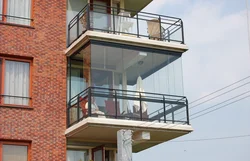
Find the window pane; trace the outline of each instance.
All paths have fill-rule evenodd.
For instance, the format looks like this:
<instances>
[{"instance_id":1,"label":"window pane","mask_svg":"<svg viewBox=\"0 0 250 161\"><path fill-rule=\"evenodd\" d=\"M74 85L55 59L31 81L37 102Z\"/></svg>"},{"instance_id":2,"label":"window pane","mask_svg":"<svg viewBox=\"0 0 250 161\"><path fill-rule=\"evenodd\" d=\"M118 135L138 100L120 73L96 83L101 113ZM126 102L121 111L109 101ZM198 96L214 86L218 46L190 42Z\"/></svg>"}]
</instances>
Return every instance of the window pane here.
<instances>
[{"instance_id":1,"label":"window pane","mask_svg":"<svg viewBox=\"0 0 250 161\"><path fill-rule=\"evenodd\" d=\"M5 104L27 105L28 105L29 101L29 91L29 76L30 78L29 71L29 63L12 61L6 61L5 64L5 84L4 95L6 95L4 101Z\"/></svg>"},{"instance_id":2,"label":"window pane","mask_svg":"<svg viewBox=\"0 0 250 161\"><path fill-rule=\"evenodd\" d=\"M8 145L3 145L3 161L27 161L28 159L28 147L26 146L9 145Z\"/></svg>"},{"instance_id":3,"label":"window pane","mask_svg":"<svg viewBox=\"0 0 250 161\"><path fill-rule=\"evenodd\" d=\"M67 161L88 161L88 152L84 150L82 151L71 150L67 150Z\"/></svg>"},{"instance_id":4,"label":"window pane","mask_svg":"<svg viewBox=\"0 0 250 161\"><path fill-rule=\"evenodd\" d=\"M30 18L31 8L31 0L6 0L8 1L7 8L7 15L13 16L26 18ZM30 25L30 20L23 19L19 18L9 17L7 18L7 22L21 24L26 25Z\"/></svg>"},{"instance_id":5,"label":"window pane","mask_svg":"<svg viewBox=\"0 0 250 161\"><path fill-rule=\"evenodd\" d=\"M2 13L3 5L3 0L0 0L0 20L1 22L2 18L1 14L4 14Z\"/></svg>"}]
</instances>

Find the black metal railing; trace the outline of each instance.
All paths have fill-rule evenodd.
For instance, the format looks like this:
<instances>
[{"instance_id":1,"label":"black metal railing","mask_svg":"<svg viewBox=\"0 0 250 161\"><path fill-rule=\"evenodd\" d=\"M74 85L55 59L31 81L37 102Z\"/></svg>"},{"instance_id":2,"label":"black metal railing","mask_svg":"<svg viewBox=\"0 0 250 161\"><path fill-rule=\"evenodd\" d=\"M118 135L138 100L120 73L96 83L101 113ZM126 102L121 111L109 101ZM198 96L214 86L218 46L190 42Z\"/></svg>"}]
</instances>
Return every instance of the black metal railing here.
<instances>
[{"instance_id":1,"label":"black metal railing","mask_svg":"<svg viewBox=\"0 0 250 161\"><path fill-rule=\"evenodd\" d=\"M103 32L130 36L144 38L142 37L162 41L175 42L184 44L184 36L183 23L181 19L173 17L154 14L150 13L142 12L137 13L137 12L131 10L112 7L94 4L88 4L68 23L68 45L70 45L76 40L84 33L88 30L98 31Z\"/></svg>"},{"instance_id":2,"label":"black metal railing","mask_svg":"<svg viewBox=\"0 0 250 161\"><path fill-rule=\"evenodd\" d=\"M3 21L1 22L6 22L11 23L23 25L31 25L31 24L34 20L29 18L16 16L1 14L0 15L0 22Z\"/></svg>"},{"instance_id":3,"label":"black metal railing","mask_svg":"<svg viewBox=\"0 0 250 161\"><path fill-rule=\"evenodd\" d=\"M89 87L82 92L70 99L68 103L67 112L67 123L68 127L73 125L88 117L92 117L111 118L116 119L135 120L140 121L159 122L164 123L185 124L189 124L188 102L186 97L182 96L167 95L154 93L133 91L127 90L112 89L93 87ZM182 113L182 115L179 114Z\"/></svg>"}]
</instances>

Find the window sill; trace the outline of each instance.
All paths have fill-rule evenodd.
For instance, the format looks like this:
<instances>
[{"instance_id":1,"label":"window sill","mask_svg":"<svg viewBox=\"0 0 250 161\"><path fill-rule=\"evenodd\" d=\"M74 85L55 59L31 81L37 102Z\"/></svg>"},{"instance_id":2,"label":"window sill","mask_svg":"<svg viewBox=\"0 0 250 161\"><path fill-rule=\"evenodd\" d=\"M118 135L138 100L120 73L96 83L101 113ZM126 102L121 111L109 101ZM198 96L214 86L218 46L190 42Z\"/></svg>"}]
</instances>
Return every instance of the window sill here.
<instances>
[{"instance_id":1,"label":"window sill","mask_svg":"<svg viewBox=\"0 0 250 161\"><path fill-rule=\"evenodd\" d=\"M13 23L3 22L0 21L0 24L4 25L13 26L25 28L36 29L32 26L25 25L17 24Z\"/></svg>"},{"instance_id":2,"label":"window sill","mask_svg":"<svg viewBox=\"0 0 250 161\"><path fill-rule=\"evenodd\" d=\"M1 104L0 107L1 108L13 108L20 109L33 110L34 108L29 106L21 105L5 105Z\"/></svg>"}]
</instances>

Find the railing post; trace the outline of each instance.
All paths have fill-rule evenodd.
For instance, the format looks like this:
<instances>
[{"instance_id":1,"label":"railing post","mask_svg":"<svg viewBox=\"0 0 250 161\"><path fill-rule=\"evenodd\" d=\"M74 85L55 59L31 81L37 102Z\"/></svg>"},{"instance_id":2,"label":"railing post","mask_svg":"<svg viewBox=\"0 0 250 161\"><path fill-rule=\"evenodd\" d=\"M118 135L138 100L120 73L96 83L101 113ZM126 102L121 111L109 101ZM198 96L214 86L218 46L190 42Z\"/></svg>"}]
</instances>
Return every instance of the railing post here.
<instances>
[{"instance_id":1,"label":"railing post","mask_svg":"<svg viewBox=\"0 0 250 161\"><path fill-rule=\"evenodd\" d=\"M186 97L186 108L187 122L188 126L190 123L189 116L189 112L188 101Z\"/></svg>"},{"instance_id":2,"label":"railing post","mask_svg":"<svg viewBox=\"0 0 250 161\"><path fill-rule=\"evenodd\" d=\"M164 123L166 123L166 111L165 100L165 96L163 94L163 103L164 117Z\"/></svg>"},{"instance_id":3,"label":"railing post","mask_svg":"<svg viewBox=\"0 0 250 161\"><path fill-rule=\"evenodd\" d=\"M185 42L184 37L184 30L183 21L181 19L181 24L182 36L182 44L186 43Z\"/></svg>"},{"instance_id":4,"label":"railing post","mask_svg":"<svg viewBox=\"0 0 250 161\"><path fill-rule=\"evenodd\" d=\"M141 93L139 93L140 106L140 114L141 122L143 120L142 115L142 106Z\"/></svg>"},{"instance_id":5,"label":"railing post","mask_svg":"<svg viewBox=\"0 0 250 161\"><path fill-rule=\"evenodd\" d=\"M168 37L168 42L170 42L170 33L169 29L167 29Z\"/></svg>"},{"instance_id":6,"label":"railing post","mask_svg":"<svg viewBox=\"0 0 250 161\"><path fill-rule=\"evenodd\" d=\"M67 127L71 126L70 125L70 103L69 101L67 108Z\"/></svg>"},{"instance_id":7,"label":"railing post","mask_svg":"<svg viewBox=\"0 0 250 161\"><path fill-rule=\"evenodd\" d=\"M115 15L114 8L110 8L112 9L113 19L113 34L117 33L115 31Z\"/></svg>"},{"instance_id":8,"label":"railing post","mask_svg":"<svg viewBox=\"0 0 250 161\"><path fill-rule=\"evenodd\" d=\"M136 17L137 21L137 37L139 38L140 33L139 32L139 21L138 12L136 16L137 18Z\"/></svg>"},{"instance_id":9,"label":"railing post","mask_svg":"<svg viewBox=\"0 0 250 161\"><path fill-rule=\"evenodd\" d=\"M77 122L79 122L80 118L80 99L78 98L80 98L78 94L77 99Z\"/></svg>"},{"instance_id":10,"label":"railing post","mask_svg":"<svg viewBox=\"0 0 250 161\"><path fill-rule=\"evenodd\" d=\"M118 114L118 110L117 107L118 109L117 102L117 94L115 89L115 110L116 114L115 118L117 118Z\"/></svg>"},{"instance_id":11,"label":"railing post","mask_svg":"<svg viewBox=\"0 0 250 161\"><path fill-rule=\"evenodd\" d=\"M68 24L68 41L67 39L68 43L68 47L70 44L70 24Z\"/></svg>"},{"instance_id":12,"label":"railing post","mask_svg":"<svg viewBox=\"0 0 250 161\"><path fill-rule=\"evenodd\" d=\"M160 39L162 42L162 33L161 20L161 16L159 16L159 21L160 33Z\"/></svg>"},{"instance_id":13,"label":"railing post","mask_svg":"<svg viewBox=\"0 0 250 161\"><path fill-rule=\"evenodd\" d=\"M174 111L172 111L171 115L172 113L172 122L174 125L175 122ZM171 105L171 108L173 108L173 105Z\"/></svg>"},{"instance_id":14,"label":"railing post","mask_svg":"<svg viewBox=\"0 0 250 161\"><path fill-rule=\"evenodd\" d=\"M92 102L91 97L91 87L89 87L88 92L88 116L91 117L92 112L91 109L91 105L92 104L91 100Z\"/></svg>"},{"instance_id":15,"label":"railing post","mask_svg":"<svg viewBox=\"0 0 250 161\"><path fill-rule=\"evenodd\" d=\"M77 14L77 39L79 36L79 14Z\"/></svg>"}]
</instances>

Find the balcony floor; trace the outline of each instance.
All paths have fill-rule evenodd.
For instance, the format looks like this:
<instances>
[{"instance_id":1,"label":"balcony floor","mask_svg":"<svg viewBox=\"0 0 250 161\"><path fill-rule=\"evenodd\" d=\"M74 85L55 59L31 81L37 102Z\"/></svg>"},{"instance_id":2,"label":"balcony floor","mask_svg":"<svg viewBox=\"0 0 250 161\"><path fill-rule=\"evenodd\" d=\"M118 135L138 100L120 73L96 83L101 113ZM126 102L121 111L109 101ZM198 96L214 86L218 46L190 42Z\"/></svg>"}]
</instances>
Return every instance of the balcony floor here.
<instances>
[{"instance_id":1,"label":"balcony floor","mask_svg":"<svg viewBox=\"0 0 250 161\"><path fill-rule=\"evenodd\" d=\"M80 141L87 142L99 142L116 143L117 139L117 131L121 129L130 129L134 131L134 133L139 132L150 132L150 140L145 141L134 141L133 146L133 152L139 152L146 149L156 145L167 141L184 135L189 133L193 131L192 127L189 125L170 124L154 122L135 121L129 120L110 119L106 118L101 118L89 117L85 119L70 127L66 130L65 134L68 140Z\"/></svg>"}]
</instances>

